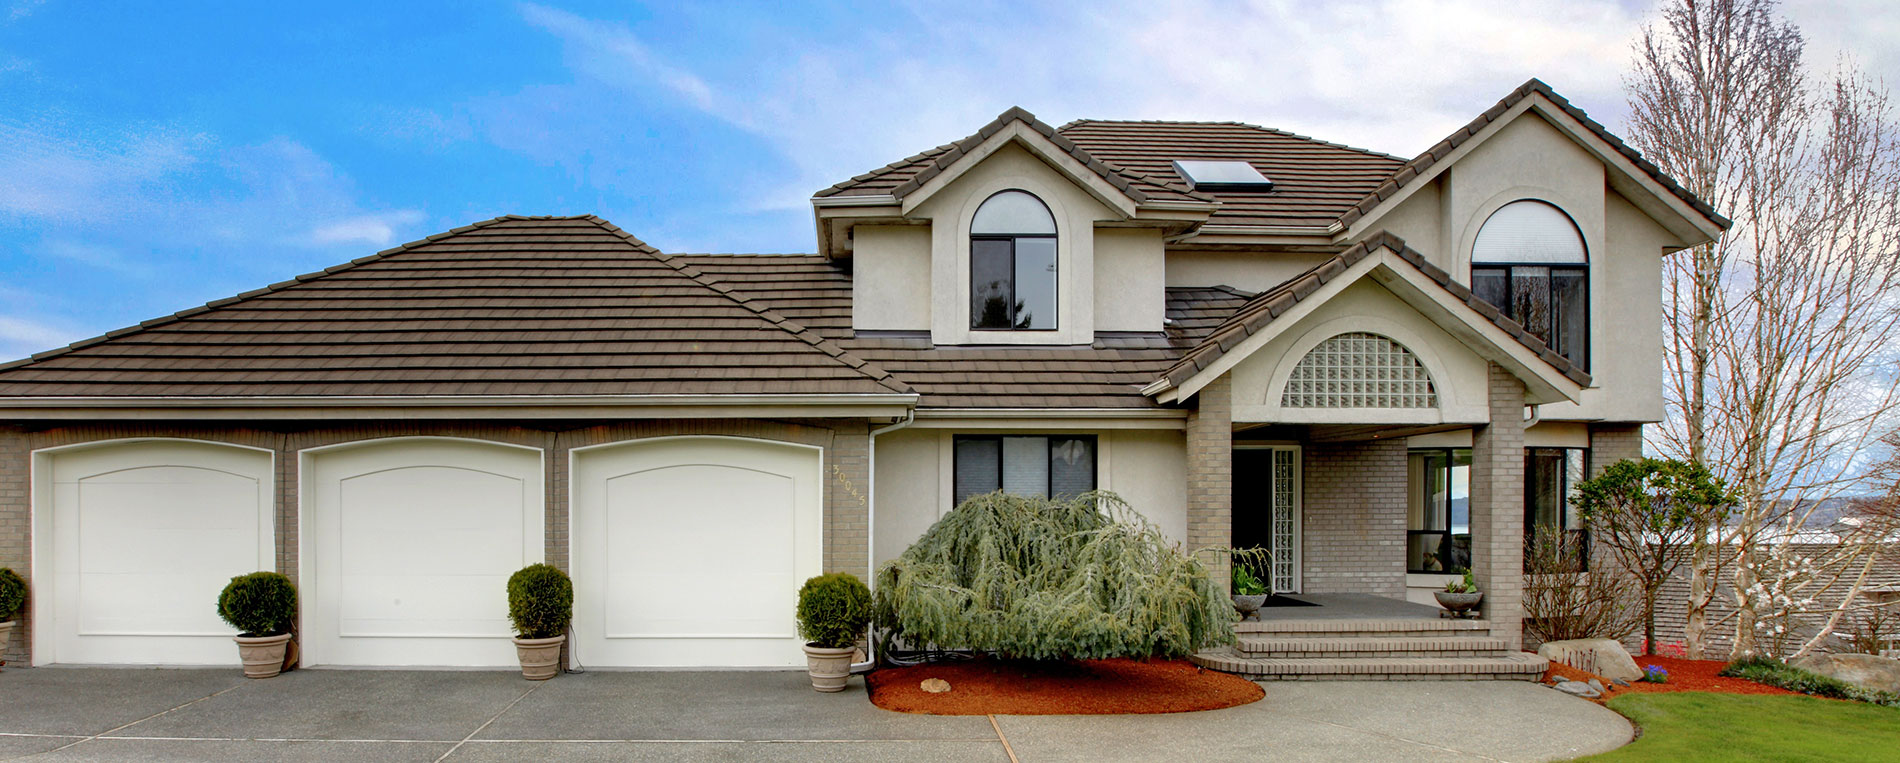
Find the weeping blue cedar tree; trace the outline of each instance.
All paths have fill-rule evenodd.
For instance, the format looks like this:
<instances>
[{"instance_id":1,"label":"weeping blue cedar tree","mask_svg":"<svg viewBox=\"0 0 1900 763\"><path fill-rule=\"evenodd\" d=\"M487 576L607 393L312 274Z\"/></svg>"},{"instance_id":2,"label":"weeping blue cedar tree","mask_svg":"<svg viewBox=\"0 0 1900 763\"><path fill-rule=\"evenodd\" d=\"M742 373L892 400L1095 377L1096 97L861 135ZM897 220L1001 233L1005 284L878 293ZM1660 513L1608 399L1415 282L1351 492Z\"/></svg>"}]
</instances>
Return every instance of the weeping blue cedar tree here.
<instances>
[{"instance_id":1,"label":"weeping blue cedar tree","mask_svg":"<svg viewBox=\"0 0 1900 763\"><path fill-rule=\"evenodd\" d=\"M1205 566L1111 493L1096 492L1065 500L994 493L969 499L942 518L900 556L878 568L873 615L880 628L912 645L975 649L1008 658L1029 660L1182 657L1208 646L1233 643L1234 610L1223 585L1214 585Z\"/></svg>"}]
</instances>

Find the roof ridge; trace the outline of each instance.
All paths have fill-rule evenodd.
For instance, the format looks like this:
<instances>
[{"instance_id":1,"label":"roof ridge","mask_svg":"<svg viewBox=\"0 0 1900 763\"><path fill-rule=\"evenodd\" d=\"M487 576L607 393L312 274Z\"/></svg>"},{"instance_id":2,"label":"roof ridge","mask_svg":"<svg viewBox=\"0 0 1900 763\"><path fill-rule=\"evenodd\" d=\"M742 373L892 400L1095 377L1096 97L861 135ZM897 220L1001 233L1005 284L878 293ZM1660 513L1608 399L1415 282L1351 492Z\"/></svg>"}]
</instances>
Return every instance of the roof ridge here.
<instances>
[{"instance_id":1,"label":"roof ridge","mask_svg":"<svg viewBox=\"0 0 1900 763\"><path fill-rule=\"evenodd\" d=\"M1540 94L1645 173L1696 211L1726 230L1732 222L1622 140L1540 79L1533 77L1508 93L1495 104L1462 127L1394 170L1386 179L1336 218L1341 225L1350 226L1485 129L1522 100L1534 94Z\"/></svg>"},{"instance_id":2,"label":"roof ridge","mask_svg":"<svg viewBox=\"0 0 1900 763\"><path fill-rule=\"evenodd\" d=\"M771 324L886 388L899 393L911 394L915 391L905 383L880 367L870 364L808 328L781 315L761 301L756 300L710 276L692 265L680 262L597 215L586 215L585 219L628 242L680 274L740 305Z\"/></svg>"},{"instance_id":3,"label":"roof ridge","mask_svg":"<svg viewBox=\"0 0 1900 763\"><path fill-rule=\"evenodd\" d=\"M111 340L138 333L289 288L385 259L428 244L507 221L529 220L583 219L592 215L556 216L529 216L508 214L475 222L392 247L321 270L303 274L255 289L124 327L12 361L0 363L0 371L11 370L61 356Z\"/></svg>"},{"instance_id":4,"label":"roof ridge","mask_svg":"<svg viewBox=\"0 0 1900 763\"><path fill-rule=\"evenodd\" d=\"M1230 348L1257 331L1376 250L1382 248L1388 249L1450 294L1496 325L1554 369L1578 384L1587 385L1591 376L1568 359L1558 354L1516 322L1451 278L1449 273L1433 264L1398 236L1383 229L1273 287L1259 293L1238 307L1158 378L1177 387L1195 374L1206 369ZM1263 312L1268 315L1265 321L1254 322Z\"/></svg>"},{"instance_id":5,"label":"roof ridge","mask_svg":"<svg viewBox=\"0 0 1900 763\"><path fill-rule=\"evenodd\" d=\"M1222 121L1172 120L1126 120L1088 119L1074 119L1057 130L1062 131L1084 123L1105 124L1142 124L1196 126L1231 126L1242 127L1301 140L1317 144L1404 162L1408 158L1379 151L1326 140L1282 129L1252 123L1230 120Z\"/></svg>"}]
</instances>

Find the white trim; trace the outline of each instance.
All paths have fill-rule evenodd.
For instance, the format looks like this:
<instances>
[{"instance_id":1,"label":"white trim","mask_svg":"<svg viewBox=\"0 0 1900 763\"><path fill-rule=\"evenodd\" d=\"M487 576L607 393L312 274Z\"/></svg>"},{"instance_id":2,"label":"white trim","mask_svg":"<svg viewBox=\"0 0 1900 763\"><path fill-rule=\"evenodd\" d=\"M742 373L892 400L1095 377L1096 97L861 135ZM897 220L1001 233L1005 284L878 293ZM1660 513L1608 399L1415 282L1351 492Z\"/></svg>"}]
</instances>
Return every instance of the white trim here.
<instances>
[{"instance_id":1,"label":"white trim","mask_svg":"<svg viewBox=\"0 0 1900 763\"><path fill-rule=\"evenodd\" d=\"M889 194L877 195L853 195L815 196L811 198L811 203L816 207L826 208L839 207L858 207L894 205L898 203L897 198Z\"/></svg>"},{"instance_id":2,"label":"white trim","mask_svg":"<svg viewBox=\"0 0 1900 763\"><path fill-rule=\"evenodd\" d=\"M1318 323L1295 339L1269 375L1264 399L1256 403L1233 406L1233 420L1249 423L1437 424L1451 422L1485 423L1490 419L1485 401L1470 399L1471 390L1450 383L1452 376L1450 367L1423 335L1397 322L1371 315L1346 315ZM1433 408L1287 408L1281 402L1286 386L1295 367L1318 345L1335 336L1352 332L1364 332L1383 336L1401 345L1423 365L1431 379L1439 404Z\"/></svg>"},{"instance_id":3,"label":"white trim","mask_svg":"<svg viewBox=\"0 0 1900 763\"><path fill-rule=\"evenodd\" d=\"M51 566L53 535L49 529L52 491L51 459L63 453L151 442L181 442L231 448L265 453L270 460L263 510L262 532L270 552L265 556L273 562L270 571L277 571L278 478L281 467L278 451L264 447L195 438L141 436L98 440L32 449L28 451L29 529L31 534L29 570L36 592L27 598L26 609L33 626L23 634L30 652L30 665L40 666L58 663L57 637L52 594L56 584Z\"/></svg>"},{"instance_id":4,"label":"white trim","mask_svg":"<svg viewBox=\"0 0 1900 763\"><path fill-rule=\"evenodd\" d=\"M968 150L901 200L903 214L908 216L931 197L960 178L972 168L1011 143L1017 143L1108 208L1117 212L1122 220L1133 218L1139 208L1136 201L1057 146L1047 138L1020 121L1013 121ZM961 227L967 237L967 220ZM979 194L986 199L988 194Z\"/></svg>"}]
</instances>

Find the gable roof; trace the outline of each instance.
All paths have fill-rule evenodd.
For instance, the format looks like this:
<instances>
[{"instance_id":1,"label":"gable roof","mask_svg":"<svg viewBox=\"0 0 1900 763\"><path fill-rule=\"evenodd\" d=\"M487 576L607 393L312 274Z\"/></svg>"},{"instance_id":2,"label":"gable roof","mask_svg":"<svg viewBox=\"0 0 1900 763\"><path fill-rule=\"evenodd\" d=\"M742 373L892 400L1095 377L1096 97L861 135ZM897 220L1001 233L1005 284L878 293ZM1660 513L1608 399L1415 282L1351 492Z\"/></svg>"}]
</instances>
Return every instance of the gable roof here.
<instances>
[{"instance_id":1,"label":"gable roof","mask_svg":"<svg viewBox=\"0 0 1900 763\"><path fill-rule=\"evenodd\" d=\"M1400 167L1385 181L1370 191L1338 218L1342 224L1350 226L1417 178L1430 173L1434 166L1527 98L1540 95L1577 122L1669 192L1721 229L1726 230L1733 223L1612 133L1539 79L1532 78L1467 124Z\"/></svg>"},{"instance_id":2,"label":"gable roof","mask_svg":"<svg viewBox=\"0 0 1900 763\"><path fill-rule=\"evenodd\" d=\"M910 395L910 387L806 327L592 215L576 217L502 217L455 229L340 265L0 366L0 398L197 397L840 395Z\"/></svg>"},{"instance_id":3,"label":"gable roof","mask_svg":"<svg viewBox=\"0 0 1900 763\"><path fill-rule=\"evenodd\" d=\"M1269 330L1271 324L1373 254L1385 250L1436 287L1437 296L1463 306L1490 323L1555 374L1580 388L1591 384L1590 375L1475 294L1393 234L1380 232L1273 288L1252 297L1206 334L1206 338L1161 374L1159 379L1145 391L1158 394L1170 388L1181 389L1202 373L1216 371L1220 361L1248 339Z\"/></svg>"}]
</instances>

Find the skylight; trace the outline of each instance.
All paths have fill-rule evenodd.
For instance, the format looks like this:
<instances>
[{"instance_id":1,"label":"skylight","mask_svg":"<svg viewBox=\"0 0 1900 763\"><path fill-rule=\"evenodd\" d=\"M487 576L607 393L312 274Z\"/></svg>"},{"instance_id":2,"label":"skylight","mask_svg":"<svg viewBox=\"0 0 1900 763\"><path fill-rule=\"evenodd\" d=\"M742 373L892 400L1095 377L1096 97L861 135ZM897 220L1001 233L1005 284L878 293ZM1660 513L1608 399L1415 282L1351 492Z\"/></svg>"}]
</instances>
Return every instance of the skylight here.
<instances>
[{"instance_id":1,"label":"skylight","mask_svg":"<svg viewBox=\"0 0 1900 763\"><path fill-rule=\"evenodd\" d=\"M1173 165L1176 171L1194 190L1223 191L1266 191L1272 189L1272 182L1250 164L1244 161L1222 160L1174 160Z\"/></svg>"}]
</instances>

